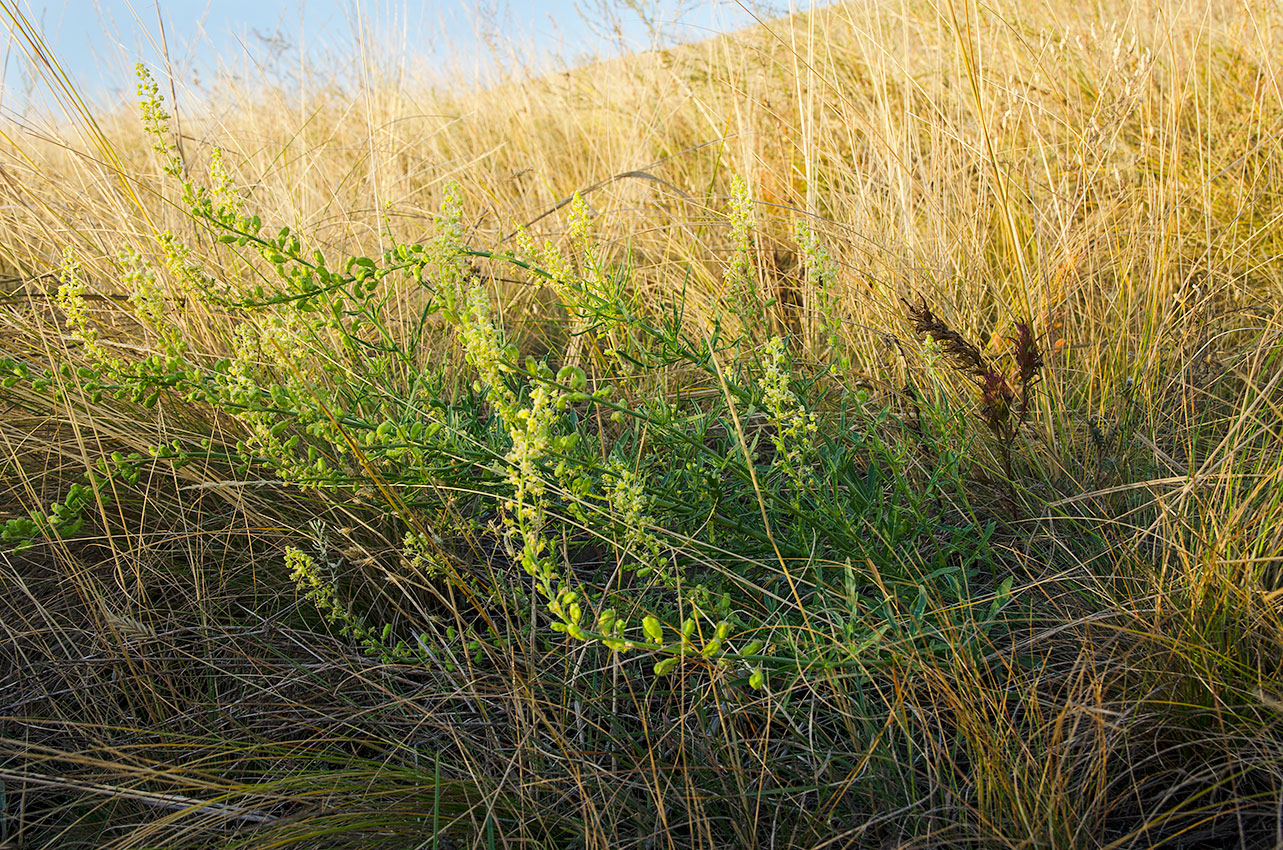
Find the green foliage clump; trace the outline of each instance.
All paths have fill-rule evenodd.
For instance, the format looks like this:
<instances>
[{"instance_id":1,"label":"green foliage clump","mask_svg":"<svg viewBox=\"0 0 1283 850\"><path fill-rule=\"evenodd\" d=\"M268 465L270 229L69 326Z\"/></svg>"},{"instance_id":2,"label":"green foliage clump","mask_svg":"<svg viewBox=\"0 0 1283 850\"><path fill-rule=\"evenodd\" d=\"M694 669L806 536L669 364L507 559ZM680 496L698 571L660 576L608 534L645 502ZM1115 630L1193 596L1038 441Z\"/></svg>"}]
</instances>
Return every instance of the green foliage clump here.
<instances>
[{"instance_id":1,"label":"green foliage clump","mask_svg":"<svg viewBox=\"0 0 1283 850\"><path fill-rule=\"evenodd\" d=\"M390 248L382 257L329 258L286 227L269 236L258 216L247 214L219 153L204 184L186 180L182 193L194 222L263 271L248 289L218 281L173 233L120 254L137 322L154 334L164 353L131 364L105 355L83 307L74 258L68 256L58 300L91 365L81 388L154 407L162 398L181 399L240 422L240 436L223 460L242 475L268 476L332 500L355 494L370 520L399 526L409 541L439 540L426 571L422 544L405 550L442 597L463 592L479 612L538 599L536 619L553 631L621 653L650 652L658 675L688 664L726 671L759 688L771 674L838 669L865 676L908 644L944 651L987 634L992 620L973 616L967 604L994 552L987 544L994 526L968 505L962 486L967 452L950 430L918 429L919 449L897 428L890 403L876 404L835 381L845 363L833 313L834 264L807 228L798 231L806 266L824 296L818 333L830 359L801 376L789 352L792 339L772 334L753 278L753 203L742 178L734 181L730 216L734 250L723 277L740 330L734 340L688 327L683 303L644 307L628 296L628 261L613 265L593 239L589 210L578 197L570 206L573 259L518 232L519 254L475 250L466 244L458 189L446 191L433 240ZM565 313L570 345L527 354L532 340L511 337L494 316L488 279L515 272L549 288ZM413 660L423 653L394 648L391 623L377 628L312 557L292 546L285 555L293 581L328 621L385 661ZM214 362L191 357L182 332L166 315L152 265L166 267L196 299L227 316L229 356ZM49 516L8 523L6 539L79 529L79 513L108 480L136 481L142 456L115 459ZM174 177L181 173L156 85L140 71L145 127ZM446 542L479 535L492 541L488 563L467 568ZM211 447L174 442L153 448L152 459L182 465ZM463 355L466 371L434 358L424 340L446 334ZM390 304L415 298L418 321L407 329L391 321ZM682 392L698 382L718 392Z\"/></svg>"}]
</instances>

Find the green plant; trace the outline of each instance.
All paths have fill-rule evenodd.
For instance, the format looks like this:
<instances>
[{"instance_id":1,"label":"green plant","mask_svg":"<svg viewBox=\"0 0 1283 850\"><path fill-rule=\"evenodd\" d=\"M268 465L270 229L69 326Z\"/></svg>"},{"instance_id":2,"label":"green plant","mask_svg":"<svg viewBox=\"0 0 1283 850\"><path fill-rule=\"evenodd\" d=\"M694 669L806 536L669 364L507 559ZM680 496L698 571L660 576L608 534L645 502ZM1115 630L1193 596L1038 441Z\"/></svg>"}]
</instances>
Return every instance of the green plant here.
<instances>
[{"instance_id":1,"label":"green plant","mask_svg":"<svg viewBox=\"0 0 1283 850\"><path fill-rule=\"evenodd\" d=\"M99 357L103 390L153 406L162 395L210 406L243 423L230 464L321 493L366 493L365 507L418 540L456 537L450 528L425 528L420 516L449 514L452 499L436 497L464 486L484 499L471 509L473 527L494 538L527 579L514 585L504 569L469 575L463 568L433 570L436 596L463 591L484 619L492 605L523 604L528 590L541 600L551 629L622 652L653 652L656 673L668 673L683 661L741 672L760 686L768 669L802 671L847 667L864 673L893 657L880 641L890 628L899 640L944 647L927 607L961 597L985 548L965 547L961 533L927 560L903 562L907 542L940 533L924 506L961 482L946 476L918 482L900 449L861 405L821 413L811 409L778 336L755 354L748 336L727 347L716 332L703 340L690 336L680 302L658 316L623 301L625 267L610 268L589 240L583 204L572 206L581 262L575 271L547 247L538 256L555 267L542 269L533 258L477 251L464 245L457 192L446 194L435 241L394 247L381 260L355 256L333 264L287 229L270 238L215 175L215 190L187 181L182 189L192 214L222 244L251 250L274 275L242 295L214 285L170 235L156 243L168 264L180 263L205 300L241 317L233 333L233 357L210 364L193 361L155 306L148 259L140 250L123 255L140 323L158 329L168 354L143 368ZM611 358L593 360L587 373L574 350L554 373L555 351L517 363L521 342L510 342L493 319L481 263L507 267L552 285L579 336L610 339ZM295 547L287 555L295 582L324 614L371 651L391 660L390 629L372 626ZM414 349L439 313L451 329L476 378L462 395L446 395L460 375L423 360ZM722 396L671 397L633 376L663 367L720 383ZM391 330L387 283L404 278L425 293L417 324L404 337ZM617 547L624 574L591 576L577 566L577 554L603 542ZM869 563L873 573L833 598L825 585L824 563ZM737 252L726 275L742 289L751 222L738 180ZM168 155L159 102L144 102L156 149ZM88 343L96 334L75 308L75 289L66 290L68 320ZM758 640L767 626L808 629L806 640ZM190 446L157 447L152 456L186 462ZM608 419L611 432L598 454L588 449ZM875 611L870 621L840 613L847 606ZM904 590L910 591L909 622L898 615ZM663 475L647 473L658 457L671 459ZM815 632L814 621L833 619L841 626Z\"/></svg>"}]
</instances>

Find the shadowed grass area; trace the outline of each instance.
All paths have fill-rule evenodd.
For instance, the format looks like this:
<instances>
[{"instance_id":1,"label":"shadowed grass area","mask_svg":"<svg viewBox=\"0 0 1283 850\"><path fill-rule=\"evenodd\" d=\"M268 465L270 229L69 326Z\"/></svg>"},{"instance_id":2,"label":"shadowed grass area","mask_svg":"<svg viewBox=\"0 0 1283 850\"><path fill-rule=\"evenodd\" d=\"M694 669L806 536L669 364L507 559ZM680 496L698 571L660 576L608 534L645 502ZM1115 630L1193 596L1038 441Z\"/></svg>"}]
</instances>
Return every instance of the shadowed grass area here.
<instances>
[{"instance_id":1,"label":"shadowed grass area","mask_svg":"<svg viewBox=\"0 0 1283 850\"><path fill-rule=\"evenodd\" d=\"M1272 846L1280 833L1281 587L1280 199L1278 10L1250 3L1061 9L855 2L695 44L453 95L408 81L407 69L368 67L358 80L307 78L291 91L225 86L176 115L149 74L140 70L140 111L90 113L65 81L63 120L6 128L0 142L0 262L11 271L0 311L0 847L933 847L1094 848ZM42 43L12 3L0 5L20 44Z\"/></svg>"}]
</instances>

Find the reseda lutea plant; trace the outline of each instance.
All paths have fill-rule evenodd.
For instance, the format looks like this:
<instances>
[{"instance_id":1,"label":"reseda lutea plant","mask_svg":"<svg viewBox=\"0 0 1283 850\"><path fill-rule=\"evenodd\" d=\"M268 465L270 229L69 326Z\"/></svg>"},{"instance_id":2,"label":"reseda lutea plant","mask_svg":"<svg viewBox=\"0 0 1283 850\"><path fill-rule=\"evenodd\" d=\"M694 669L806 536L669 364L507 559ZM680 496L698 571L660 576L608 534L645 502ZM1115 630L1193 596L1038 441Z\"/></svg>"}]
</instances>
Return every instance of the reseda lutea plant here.
<instances>
[{"instance_id":1,"label":"reseda lutea plant","mask_svg":"<svg viewBox=\"0 0 1283 850\"><path fill-rule=\"evenodd\" d=\"M760 687L774 674L797 676L833 669L866 676L910 645L943 652L984 635L991 626L961 604L993 553L985 525L964 511L942 516L938 505L954 503L962 472L957 463L918 474L913 448L894 435L891 406L834 390L833 367L845 363L831 294L837 270L813 232L799 230L802 253L821 293L823 321L811 346L829 354L804 381L797 373L790 338L772 334L750 264L754 225L747 183L736 178L731 218L733 252L722 281L737 298L735 338L688 326L684 302L643 304L631 295L627 262L614 262L594 239L589 207L577 197L570 206L570 252L520 232L515 252L482 251L465 244L460 189L445 190L433 238L422 244L395 244L381 256L332 259L286 227L271 235L234 189L230 168L216 155L202 184L177 160L157 89L143 84L145 124L181 193L191 217L215 238L198 251L167 232L121 256L120 266L137 322L155 336L164 354L129 363L88 350L96 332L69 287L62 308L90 365L64 374L88 391L152 408L172 400L239 423L235 446L170 441L139 457L108 458L100 475L135 484L144 465L202 460L299 489L389 528L405 543L394 571L404 570L466 629L500 609L532 612L531 625L618 653L648 653L660 675L688 665ZM417 664L428 659L433 623L377 624L341 587L332 548L316 533L286 554L293 581L326 619L384 661ZM548 289L566 318L565 347L509 336L496 318L494 280L516 276ZM185 330L157 307L163 280L195 299L225 332L225 358L192 357ZM235 251L254 272L246 286L204 271L202 252ZM92 478L62 506L60 517L107 493L102 478ZM55 392L57 382L19 372L14 379ZM35 519L7 537L46 533ZM828 380L824 410L811 398L821 379ZM439 355L443 346L455 346L463 360ZM721 393L684 392L701 384Z\"/></svg>"}]
</instances>

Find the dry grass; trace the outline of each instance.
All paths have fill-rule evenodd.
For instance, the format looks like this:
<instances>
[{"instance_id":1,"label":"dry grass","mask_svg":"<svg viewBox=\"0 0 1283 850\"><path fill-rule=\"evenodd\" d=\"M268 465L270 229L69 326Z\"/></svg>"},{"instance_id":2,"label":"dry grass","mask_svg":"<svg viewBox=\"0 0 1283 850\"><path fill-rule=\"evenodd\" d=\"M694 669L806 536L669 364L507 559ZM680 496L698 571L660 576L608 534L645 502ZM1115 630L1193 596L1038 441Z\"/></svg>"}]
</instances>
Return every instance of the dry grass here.
<instances>
[{"instance_id":1,"label":"dry grass","mask_svg":"<svg viewBox=\"0 0 1283 850\"><path fill-rule=\"evenodd\" d=\"M1283 19L1270 3L936 5L856 2L699 43L454 95L407 79L407 69L366 66L358 80L311 78L294 90L226 87L178 112L186 172L203 176L218 146L247 205L273 231L285 224L330 256L377 256L394 244L425 241L448 181L460 184L469 245L503 250L518 225L564 243L572 193L587 201L603 256L630 264L629 294L652 308L683 296L690 327L711 331L733 247L725 217L733 174L746 177L759 227L751 265L774 331L795 334L794 361L812 368L835 357L816 330L822 297L799 263L792 223L806 219L841 265L833 290L846 369L824 380L883 401L907 441L938 410L973 410L970 386L917 344L903 299L925 298L946 325L1010 374L1016 322L1030 320L1047 365L1011 459L991 439L969 439L965 494L921 509L996 524L994 571L1015 578L1005 629L987 646L942 654L890 640L890 661L870 677L816 666L756 690L698 670L663 678L532 624L530 611L434 597L400 559L400 526L372 520L359 500L239 474L215 455L177 469L150 466L135 495L95 504L84 533L0 556L0 847L355 846L1096 848L1278 846L1283 840L1283 691L1281 406ZM74 113L43 125L6 126L0 144L1 357L38 365L86 362L53 297L64 250L78 254L102 344L113 356L137 359L162 347L129 306L118 251L171 229L223 284L253 287L266 266L215 244L193 221L132 112ZM99 458L181 439L229 449L245 434L237 418L196 403L94 400L71 377L56 401L22 383L0 390L0 522L58 500ZM280 559L318 517L349 532L352 595L381 622L444 625L484 616L504 639L470 648L441 639L451 664L387 663L363 653L298 599ZM525 353L558 352L567 334L548 288L517 278L496 282L500 317ZM194 358L230 357L239 314L196 301L161 269L171 320ZM688 376L661 371L632 387L630 401L665 397ZM458 347L441 328L429 358L456 380L464 370ZM416 291L396 292L387 315L410 327L422 306ZM925 477L940 455L913 449L913 474ZM816 570L816 593L841 586ZM978 608L996 595L986 578ZM806 629L839 629L823 616Z\"/></svg>"}]
</instances>

